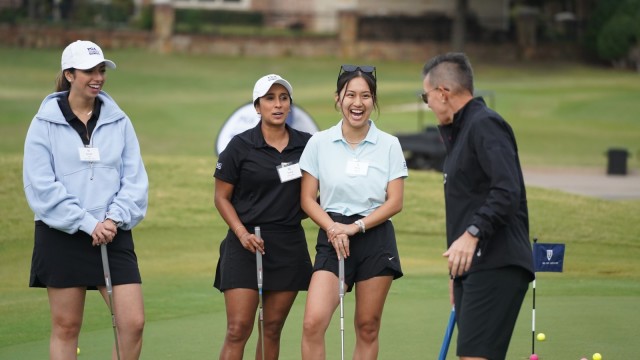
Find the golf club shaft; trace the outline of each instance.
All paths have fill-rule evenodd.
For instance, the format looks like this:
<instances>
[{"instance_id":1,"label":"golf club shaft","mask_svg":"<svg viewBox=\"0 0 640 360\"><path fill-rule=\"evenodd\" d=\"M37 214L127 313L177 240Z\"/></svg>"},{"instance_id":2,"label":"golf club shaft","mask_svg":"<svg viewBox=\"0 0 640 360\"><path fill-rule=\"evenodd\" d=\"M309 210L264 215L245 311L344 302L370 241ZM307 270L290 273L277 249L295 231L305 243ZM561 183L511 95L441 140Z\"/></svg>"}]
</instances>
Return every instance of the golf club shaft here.
<instances>
[{"instance_id":1,"label":"golf club shaft","mask_svg":"<svg viewBox=\"0 0 640 360\"><path fill-rule=\"evenodd\" d=\"M101 253L105 280L105 284L109 302L109 307L111 315L112 324L114 335L115 345L116 349L117 359L120 360L120 356L118 336L117 331L116 320L114 312L113 299L113 289L111 281L110 267L108 262L107 245L105 244L101 244Z\"/></svg>"},{"instance_id":2,"label":"golf club shaft","mask_svg":"<svg viewBox=\"0 0 640 360\"><path fill-rule=\"evenodd\" d=\"M448 350L453 332L455 325L455 307L452 307L447 327L445 333L438 360L445 360L447 356Z\"/></svg>"},{"instance_id":3,"label":"golf club shaft","mask_svg":"<svg viewBox=\"0 0 640 360\"><path fill-rule=\"evenodd\" d=\"M532 354L535 354L535 328L536 310L536 306L535 302L536 296L536 280L534 276L534 279L532 283L533 289L533 295L532 316L532 338L531 336L532 342Z\"/></svg>"},{"instance_id":4,"label":"golf club shaft","mask_svg":"<svg viewBox=\"0 0 640 360\"><path fill-rule=\"evenodd\" d=\"M339 290L340 312L340 322L341 344L341 359L344 360L344 305L343 301L345 292L344 285L345 276L344 271L344 257L339 256Z\"/></svg>"},{"instance_id":5,"label":"golf club shaft","mask_svg":"<svg viewBox=\"0 0 640 360\"><path fill-rule=\"evenodd\" d=\"M256 260L257 280L259 299L259 321L260 329L261 351L261 356L263 360L265 358L264 349L264 328L263 305L263 300L262 296L263 290L263 274L262 253L256 248ZM259 226L255 226L254 233L257 238L261 239L261 231Z\"/></svg>"},{"instance_id":6,"label":"golf club shaft","mask_svg":"<svg viewBox=\"0 0 640 360\"><path fill-rule=\"evenodd\" d=\"M344 312L343 297L340 297L340 323L341 343L341 359L344 360Z\"/></svg>"},{"instance_id":7,"label":"golf club shaft","mask_svg":"<svg viewBox=\"0 0 640 360\"><path fill-rule=\"evenodd\" d=\"M344 289L345 281L345 275L344 262L344 258L340 257L342 258L339 258L339 293L341 297L343 297L345 293L345 287Z\"/></svg>"}]
</instances>

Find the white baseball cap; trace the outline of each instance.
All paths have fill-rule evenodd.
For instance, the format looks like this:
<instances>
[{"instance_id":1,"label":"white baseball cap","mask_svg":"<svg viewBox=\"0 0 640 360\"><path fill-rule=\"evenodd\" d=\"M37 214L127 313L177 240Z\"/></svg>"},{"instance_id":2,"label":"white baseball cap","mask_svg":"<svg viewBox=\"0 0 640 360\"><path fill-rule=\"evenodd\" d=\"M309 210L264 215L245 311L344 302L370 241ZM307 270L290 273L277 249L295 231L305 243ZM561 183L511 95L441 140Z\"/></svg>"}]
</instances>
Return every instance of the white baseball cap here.
<instances>
[{"instance_id":1,"label":"white baseball cap","mask_svg":"<svg viewBox=\"0 0 640 360\"><path fill-rule=\"evenodd\" d=\"M105 59L101 48L96 44L90 41L78 40L66 46L62 54L61 63L62 70L73 68L81 70L85 70L90 69L101 63L105 63L106 67L115 69L116 65L113 61Z\"/></svg>"},{"instance_id":2,"label":"white baseball cap","mask_svg":"<svg viewBox=\"0 0 640 360\"><path fill-rule=\"evenodd\" d=\"M269 90L273 84L280 84L284 86L287 90L289 92L289 96L292 97L292 87L289 82L278 75L274 74L269 74L259 79L256 83L253 90L253 103L259 98L265 95Z\"/></svg>"}]
</instances>

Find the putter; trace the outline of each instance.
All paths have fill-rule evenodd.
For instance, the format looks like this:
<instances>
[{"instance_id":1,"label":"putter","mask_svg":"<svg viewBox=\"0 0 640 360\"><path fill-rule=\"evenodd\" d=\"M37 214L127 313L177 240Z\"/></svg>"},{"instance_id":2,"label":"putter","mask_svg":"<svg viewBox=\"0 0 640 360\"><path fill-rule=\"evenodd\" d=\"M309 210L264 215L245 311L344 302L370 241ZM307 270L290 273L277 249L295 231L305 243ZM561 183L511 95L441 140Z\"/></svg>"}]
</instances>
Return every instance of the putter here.
<instances>
[{"instance_id":1,"label":"putter","mask_svg":"<svg viewBox=\"0 0 640 360\"><path fill-rule=\"evenodd\" d=\"M343 300L345 292L344 285L345 278L344 265L344 258L339 255L339 290L340 312L340 322L341 344L341 359L344 360L344 305Z\"/></svg>"},{"instance_id":2,"label":"putter","mask_svg":"<svg viewBox=\"0 0 640 360\"><path fill-rule=\"evenodd\" d=\"M116 321L113 309L113 290L111 282L111 277L110 270L107 253L107 244L101 244L101 252L105 281L109 302L109 307L111 315L113 329L116 349L117 359L120 360L120 355L118 337L117 332Z\"/></svg>"},{"instance_id":3,"label":"putter","mask_svg":"<svg viewBox=\"0 0 640 360\"><path fill-rule=\"evenodd\" d=\"M445 360L447 356L448 350L453 332L455 325L455 307L452 307L447 327L445 333L443 341L438 360Z\"/></svg>"},{"instance_id":4,"label":"putter","mask_svg":"<svg viewBox=\"0 0 640 360\"><path fill-rule=\"evenodd\" d=\"M263 273L262 256L261 252L256 249L256 260L257 280L259 299L259 319L261 347L261 358L264 360L264 330L263 307L263 300L262 296L263 292ZM259 226L256 226L254 232L257 237L261 240L261 231Z\"/></svg>"}]
</instances>

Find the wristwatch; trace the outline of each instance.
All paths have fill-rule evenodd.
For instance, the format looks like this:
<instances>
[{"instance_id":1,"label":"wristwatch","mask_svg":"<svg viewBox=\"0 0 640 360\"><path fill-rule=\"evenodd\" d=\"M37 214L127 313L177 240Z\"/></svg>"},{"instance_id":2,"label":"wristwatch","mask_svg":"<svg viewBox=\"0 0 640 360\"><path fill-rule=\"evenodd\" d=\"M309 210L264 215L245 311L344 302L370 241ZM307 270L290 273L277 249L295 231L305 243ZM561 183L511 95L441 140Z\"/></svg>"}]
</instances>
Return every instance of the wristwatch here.
<instances>
[{"instance_id":1,"label":"wristwatch","mask_svg":"<svg viewBox=\"0 0 640 360\"><path fill-rule=\"evenodd\" d=\"M122 221L117 221L111 218L107 218L107 219L112 221L116 226L116 227L120 227L122 225Z\"/></svg>"},{"instance_id":2,"label":"wristwatch","mask_svg":"<svg viewBox=\"0 0 640 360\"><path fill-rule=\"evenodd\" d=\"M471 225L465 230L473 236L477 238L481 237L480 236L480 229L475 225Z\"/></svg>"}]
</instances>

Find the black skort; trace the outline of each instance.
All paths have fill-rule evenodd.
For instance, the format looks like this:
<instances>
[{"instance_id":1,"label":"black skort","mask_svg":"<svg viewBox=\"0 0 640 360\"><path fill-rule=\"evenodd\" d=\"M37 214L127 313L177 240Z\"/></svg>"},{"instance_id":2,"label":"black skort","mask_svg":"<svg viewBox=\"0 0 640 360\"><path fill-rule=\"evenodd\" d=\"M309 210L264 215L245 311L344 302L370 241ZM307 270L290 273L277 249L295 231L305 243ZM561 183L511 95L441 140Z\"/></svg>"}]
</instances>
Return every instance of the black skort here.
<instances>
[{"instance_id":1,"label":"black skort","mask_svg":"<svg viewBox=\"0 0 640 360\"><path fill-rule=\"evenodd\" d=\"M387 220L383 223L368 230L364 233L359 233L349 237L350 256L345 259L345 282L348 287L347 291L350 291L355 283L379 276L391 276L395 279L403 277L397 246L394 227L391 221ZM338 261L335 249L329 242L325 231L321 228L318 233L314 266L314 271L325 270L332 272L338 277ZM358 215L348 216L332 213L328 213L335 222L346 224L350 224L363 217Z\"/></svg>"},{"instance_id":2,"label":"black skort","mask_svg":"<svg viewBox=\"0 0 640 360\"><path fill-rule=\"evenodd\" d=\"M286 227L269 227L261 226L261 233L264 243L265 253L262 257L263 261L263 291L300 291L307 290L310 282L312 267L305 236L304 230L301 226L296 228ZM220 257L217 265L214 283L214 287L222 291L229 289L240 288L257 289L256 255L244 248L233 232L230 229L220 246ZM247 226L248 230L253 231L253 227Z\"/></svg>"},{"instance_id":3,"label":"black skort","mask_svg":"<svg viewBox=\"0 0 640 360\"><path fill-rule=\"evenodd\" d=\"M92 246L92 237L81 231L71 234L66 233L50 227L41 221L36 221L35 226L34 244L29 287L49 287L58 288L85 287L90 290L96 290L98 286L105 286L100 246ZM112 284L117 285L136 283L141 283L141 279L131 231L119 229L113 241L107 245Z\"/></svg>"}]
</instances>

